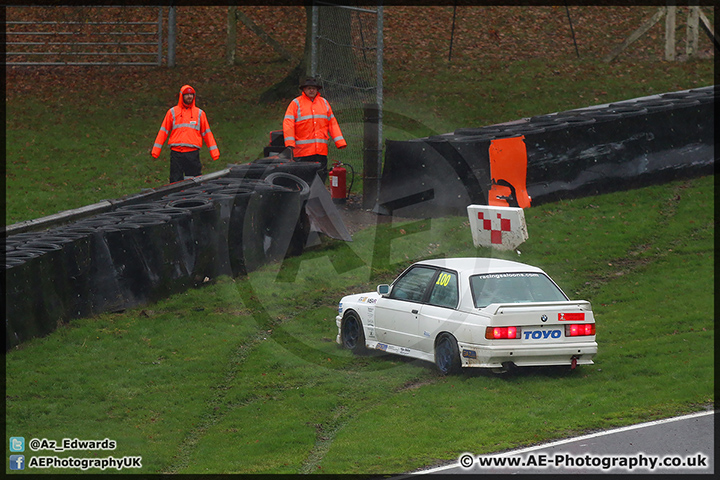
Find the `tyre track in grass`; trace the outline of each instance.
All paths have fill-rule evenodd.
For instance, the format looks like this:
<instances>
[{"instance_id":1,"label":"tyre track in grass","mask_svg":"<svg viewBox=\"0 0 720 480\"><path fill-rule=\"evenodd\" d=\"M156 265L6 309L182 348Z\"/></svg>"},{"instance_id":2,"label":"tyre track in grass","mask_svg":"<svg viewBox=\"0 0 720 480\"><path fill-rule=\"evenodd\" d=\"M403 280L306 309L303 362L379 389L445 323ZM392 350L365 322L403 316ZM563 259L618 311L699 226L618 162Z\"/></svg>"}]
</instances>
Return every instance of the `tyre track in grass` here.
<instances>
[{"instance_id":1,"label":"tyre track in grass","mask_svg":"<svg viewBox=\"0 0 720 480\"><path fill-rule=\"evenodd\" d=\"M320 465L325 456L329 451L337 435L359 415L376 406L375 404L365 405L361 403L352 407L341 405L337 407L332 419L326 423L315 425L316 431L316 442L300 469L299 474L323 473ZM417 378L407 381L393 389L393 394L399 394L413 390L436 383L444 377L438 375L428 378L424 370ZM413 363L417 360L401 357L397 360ZM367 352L371 355L376 352Z\"/></svg>"},{"instance_id":2,"label":"tyre track in grass","mask_svg":"<svg viewBox=\"0 0 720 480\"><path fill-rule=\"evenodd\" d=\"M331 447L338 433L356 417L359 412L357 409L353 413L353 409L344 405L341 405L336 408L332 419L325 423L314 425L316 430L316 440L314 445L300 468L299 474L313 474L324 473L320 464Z\"/></svg>"},{"instance_id":3,"label":"tyre track in grass","mask_svg":"<svg viewBox=\"0 0 720 480\"><path fill-rule=\"evenodd\" d=\"M306 360L311 361L311 355L317 352L290 333L282 326L287 320L319 307L313 302L303 305L296 305L292 316L272 317L256 295L248 279L238 280L238 287L244 307L250 311L258 326L258 333L250 340L239 344L229 361L226 373L219 385L213 387L216 391L198 425L193 428L179 446L175 462L164 469L162 473L178 473L187 468L195 449L206 433L234 409L249 406L266 399L265 395L253 395L235 403L226 403L227 393L241 373L242 366L254 349L271 336L279 345ZM663 227L675 220L682 197L682 190L692 185L692 180L675 185L668 193L661 208L660 216L650 235L630 248L626 256L608 261L621 269L592 277L593 283L584 289L598 290L608 283L625 275L635 273L670 254L667 248L684 240L675 236L667 238L662 235ZM315 439L297 473L322 473L322 461L330 450L338 434L369 406L361 402L353 405L344 404L338 406L322 423L306 424L315 428ZM422 377L396 387L395 392L400 393L433 383L438 379ZM684 231L683 235L704 235L714 227L710 225L700 224ZM273 385L273 394L281 394L291 386ZM654 248L656 253L647 255Z\"/></svg>"},{"instance_id":4,"label":"tyre track in grass","mask_svg":"<svg viewBox=\"0 0 720 480\"><path fill-rule=\"evenodd\" d=\"M323 422L314 424L316 435L315 442L299 469L300 474L313 474L323 473L321 463L332 446L337 435L359 415L368 409L374 407L374 404L364 405L363 400L352 404L345 404L337 406L330 417ZM311 357L306 353L313 348L295 338L283 328L281 319L273 320L253 291L248 281L243 287L239 288L244 305L253 312L253 316L260 326L261 331L267 331L279 345L306 360L312 361ZM295 318L305 312L318 308L313 301L295 311ZM395 391L401 392L407 388L407 384L396 387ZM410 383L422 382L422 379L414 379ZM340 294L345 289L340 289L336 296Z\"/></svg>"},{"instance_id":5,"label":"tyre track in grass","mask_svg":"<svg viewBox=\"0 0 720 480\"><path fill-rule=\"evenodd\" d=\"M577 294L593 297L601 288L620 277L637 273L674 252L670 247L682 244L683 239L675 237L667 238L662 234L663 228L670 224L676 217L682 198L682 191L695 185L693 180L688 180L674 186L666 198L663 207L660 212L659 220L652 229L650 234L645 240L631 248L624 257L617 257L608 261L608 266L613 267L611 271L591 276L584 286ZM714 226L711 221L709 224L696 226L683 234L689 237L713 231ZM654 249L655 253L645 255Z\"/></svg>"},{"instance_id":6,"label":"tyre track in grass","mask_svg":"<svg viewBox=\"0 0 720 480\"><path fill-rule=\"evenodd\" d=\"M258 325L258 331L252 339L239 344L227 362L226 372L221 382L212 388L216 392L208 402L205 412L199 416L200 422L193 427L178 447L178 452L173 463L161 469L161 474L178 474L190 466L190 460L201 439L227 415L235 409L251 406L257 402L267 400L266 395L253 395L239 402L229 403L225 401L236 380L240 375L245 361L258 346L272 337L278 344L304 359L310 361L308 353L312 348L296 339L283 328L282 324L288 320L285 316L274 318L268 314L261 302L254 293L247 278L236 279L243 305L250 313ZM330 420L316 425L316 441L302 465L299 473L321 473L319 465L330 448L338 432L351 421L362 409L353 411L351 407L340 405ZM299 385L276 385L272 393L278 395ZM311 302L294 312L296 316L318 307ZM303 388L316 386L317 381L302 384Z\"/></svg>"},{"instance_id":7,"label":"tyre track in grass","mask_svg":"<svg viewBox=\"0 0 720 480\"><path fill-rule=\"evenodd\" d=\"M199 442L211 428L215 426L227 413L235 408L251 405L265 397L254 395L242 402L227 404L225 400L244 362L256 346L267 339L267 333L261 329L250 341L244 342L237 346L234 353L229 359L225 374L221 382L215 386L210 388L216 391L208 403L205 413L199 416L200 422L193 427L183 441L179 444L175 462L160 470L162 474L177 474L189 466L191 457Z\"/></svg>"},{"instance_id":8,"label":"tyre track in grass","mask_svg":"<svg viewBox=\"0 0 720 480\"><path fill-rule=\"evenodd\" d=\"M175 457L177 461L162 469L162 474L177 474L189 466L192 455L198 444L208 431L234 409L249 406L266 398L261 395L254 395L240 402L232 403L226 403L227 394L240 373L245 361L254 350L258 346L272 335L281 331L280 325L283 320L279 318L273 319L262 307L260 300L253 294L252 289L248 289L249 282L246 277L242 279L236 279L244 308L248 310L258 325L258 330L254 337L238 345L234 353L228 360L225 374L221 382L212 388L216 392L208 402L206 412L200 416L200 421L188 434L178 447L178 453ZM279 388L278 393L290 388Z\"/></svg>"}]
</instances>

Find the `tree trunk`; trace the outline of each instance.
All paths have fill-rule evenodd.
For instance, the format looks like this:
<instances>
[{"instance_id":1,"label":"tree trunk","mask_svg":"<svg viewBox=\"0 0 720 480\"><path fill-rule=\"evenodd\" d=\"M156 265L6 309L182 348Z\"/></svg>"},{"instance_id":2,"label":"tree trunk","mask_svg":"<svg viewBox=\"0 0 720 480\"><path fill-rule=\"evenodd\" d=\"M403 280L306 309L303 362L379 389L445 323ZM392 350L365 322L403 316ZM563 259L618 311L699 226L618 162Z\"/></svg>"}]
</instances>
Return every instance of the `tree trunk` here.
<instances>
[{"instance_id":1,"label":"tree trunk","mask_svg":"<svg viewBox=\"0 0 720 480\"><path fill-rule=\"evenodd\" d=\"M289 61L297 61L297 58L288 51L278 42L270 36L259 26L251 19L241 11L236 10L236 18L240 20L246 27L254 33L284 58Z\"/></svg>"},{"instance_id":2,"label":"tree trunk","mask_svg":"<svg viewBox=\"0 0 720 480\"><path fill-rule=\"evenodd\" d=\"M227 27L226 50L226 63L231 66L235 64L237 31L236 26L237 6L228 6Z\"/></svg>"},{"instance_id":3,"label":"tree trunk","mask_svg":"<svg viewBox=\"0 0 720 480\"><path fill-rule=\"evenodd\" d=\"M300 61L286 77L278 83L269 88L261 94L260 101L264 103L272 103L283 100L289 100L298 96L300 92L299 87L300 82L304 77L309 75L312 38L312 7L306 4L306 27L305 44L303 57Z\"/></svg>"}]
</instances>

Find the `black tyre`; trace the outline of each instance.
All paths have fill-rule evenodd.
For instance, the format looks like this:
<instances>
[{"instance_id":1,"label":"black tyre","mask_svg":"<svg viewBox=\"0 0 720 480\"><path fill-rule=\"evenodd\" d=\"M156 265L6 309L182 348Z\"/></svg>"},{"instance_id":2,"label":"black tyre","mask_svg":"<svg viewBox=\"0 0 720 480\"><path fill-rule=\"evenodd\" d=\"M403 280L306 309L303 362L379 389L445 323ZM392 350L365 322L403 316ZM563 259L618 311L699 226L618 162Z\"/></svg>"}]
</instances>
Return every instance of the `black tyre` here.
<instances>
[{"instance_id":1,"label":"black tyre","mask_svg":"<svg viewBox=\"0 0 720 480\"><path fill-rule=\"evenodd\" d=\"M344 316L341 326L341 339L343 347L348 349L357 354L363 353L366 349L364 332L362 323L357 314L351 311Z\"/></svg>"},{"instance_id":2,"label":"black tyre","mask_svg":"<svg viewBox=\"0 0 720 480\"><path fill-rule=\"evenodd\" d=\"M451 334L443 333L437 338L435 346L435 363L439 371L443 375L453 374L460 372L461 368L459 352L457 341Z\"/></svg>"}]
</instances>

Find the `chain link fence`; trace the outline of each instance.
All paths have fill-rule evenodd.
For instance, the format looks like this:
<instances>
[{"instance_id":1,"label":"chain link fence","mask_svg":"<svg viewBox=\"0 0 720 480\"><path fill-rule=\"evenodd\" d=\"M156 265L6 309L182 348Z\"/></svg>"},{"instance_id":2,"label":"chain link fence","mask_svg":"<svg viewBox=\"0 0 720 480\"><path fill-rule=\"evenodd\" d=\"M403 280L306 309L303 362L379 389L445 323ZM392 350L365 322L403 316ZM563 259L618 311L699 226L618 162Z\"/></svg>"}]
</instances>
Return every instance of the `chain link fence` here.
<instances>
[{"instance_id":1,"label":"chain link fence","mask_svg":"<svg viewBox=\"0 0 720 480\"><path fill-rule=\"evenodd\" d=\"M341 6L317 2L312 11L313 42L311 52L311 73L318 78L323 86L322 95L328 99L339 122L348 145L347 149L339 150L330 147L329 162L338 161L350 166L355 173L355 190L358 186L363 167L364 109L365 104L378 104L380 113L377 145L381 145L382 129L382 55L383 51L382 34L383 10L379 6L361 7ZM378 161L381 162L381 151L377 151Z\"/></svg>"}]
</instances>

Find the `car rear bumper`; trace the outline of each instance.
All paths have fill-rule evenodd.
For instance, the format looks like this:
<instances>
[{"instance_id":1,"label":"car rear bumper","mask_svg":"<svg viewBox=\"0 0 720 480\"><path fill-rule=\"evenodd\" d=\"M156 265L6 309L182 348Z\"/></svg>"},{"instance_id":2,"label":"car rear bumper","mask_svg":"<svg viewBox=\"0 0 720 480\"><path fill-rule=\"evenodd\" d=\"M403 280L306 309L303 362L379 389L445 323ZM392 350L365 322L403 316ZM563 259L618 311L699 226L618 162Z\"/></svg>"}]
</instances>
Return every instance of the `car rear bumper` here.
<instances>
[{"instance_id":1,"label":"car rear bumper","mask_svg":"<svg viewBox=\"0 0 720 480\"><path fill-rule=\"evenodd\" d=\"M594 357L597 353L597 343L593 342L573 343L521 346L476 345L459 343L459 348L463 367L500 368L505 363L510 362L517 366L540 366L571 365L574 357L577 365L592 365Z\"/></svg>"}]
</instances>

